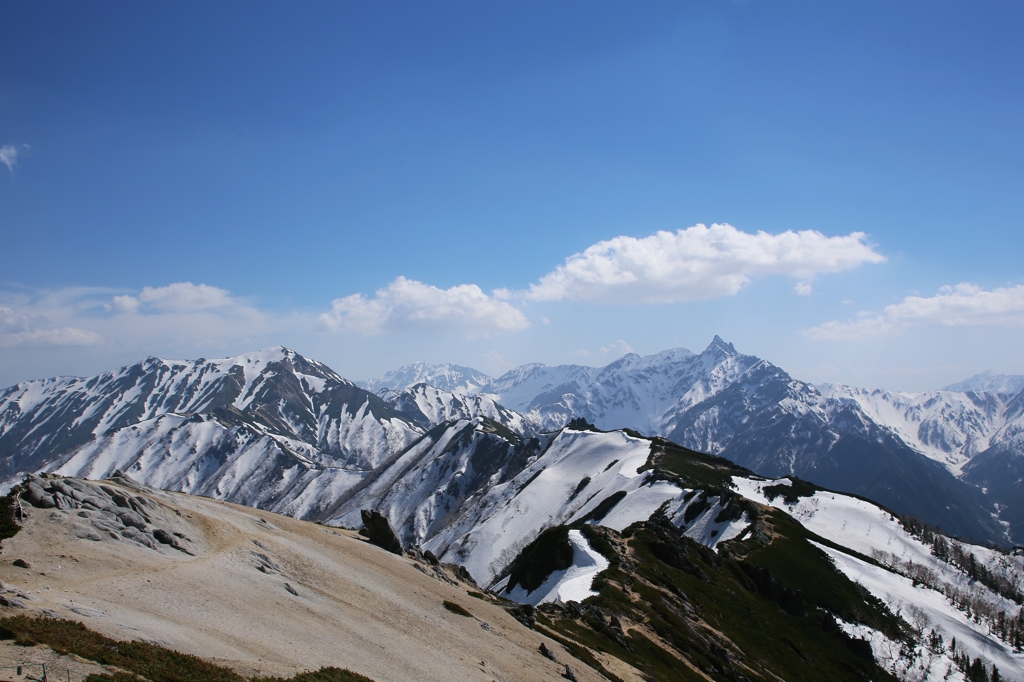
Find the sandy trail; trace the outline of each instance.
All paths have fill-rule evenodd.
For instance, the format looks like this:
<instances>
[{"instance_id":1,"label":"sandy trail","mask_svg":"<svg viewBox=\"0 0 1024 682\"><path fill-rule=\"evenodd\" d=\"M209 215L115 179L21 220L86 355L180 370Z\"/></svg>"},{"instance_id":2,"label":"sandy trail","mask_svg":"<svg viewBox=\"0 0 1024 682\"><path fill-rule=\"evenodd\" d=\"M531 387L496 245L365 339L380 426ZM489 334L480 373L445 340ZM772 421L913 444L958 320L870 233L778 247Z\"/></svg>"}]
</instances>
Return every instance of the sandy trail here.
<instances>
[{"instance_id":1,"label":"sandy trail","mask_svg":"<svg viewBox=\"0 0 1024 682\"><path fill-rule=\"evenodd\" d=\"M436 680L560 680L564 668L537 653L542 641L573 668L580 680L604 679L552 641L521 625L499 607L467 595L468 585L453 586L420 572L411 559L392 555L363 541L358 535L215 500L147 489L123 491L156 501L151 525L188 537L180 543L194 553L193 557L164 545L157 550L105 534L98 540L75 537L74 527L89 520L87 512L27 508L30 514L18 536L4 541L0 557L0 578L8 589L24 592L29 613L49 610L116 639L143 639L230 666L245 675L262 674L288 675L323 666L345 667L381 682ZM476 616L471 619L448 612L442 601L454 601ZM15 559L29 561L30 569L12 566ZM26 610L3 608L4 615Z\"/></svg>"}]
</instances>

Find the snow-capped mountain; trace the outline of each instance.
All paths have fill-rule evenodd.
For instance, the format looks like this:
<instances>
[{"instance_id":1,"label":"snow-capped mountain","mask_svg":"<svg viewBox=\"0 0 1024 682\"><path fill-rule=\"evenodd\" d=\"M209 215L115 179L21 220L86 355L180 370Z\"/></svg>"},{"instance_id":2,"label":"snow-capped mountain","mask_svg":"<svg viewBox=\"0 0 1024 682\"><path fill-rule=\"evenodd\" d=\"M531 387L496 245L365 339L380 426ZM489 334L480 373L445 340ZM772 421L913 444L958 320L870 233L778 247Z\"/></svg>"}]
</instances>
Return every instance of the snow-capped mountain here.
<instances>
[{"instance_id":1,"label":"snow-capped mountain","mask_svg":"<svg viewBox=\"0 0 1024 682\"><path fill-rule=\"evenodd\" d=\"M21 471L43 470L97 479L121 468L147 484L303 514L328 502L367 472L403 449L423 434L421 428L372 394L343 379L326 366L279 347L220 360L174 361L154 358L95 377L23 382L0 393L0 449L7 478Z\"/></svg>"},{"instance_id":2,"label":"snow-capped mountain","mask_svg":"<svg viewBox=\"0 0 1024 682\"><path fill-rule=\"evenodd\" d=\"M993 374L989 371L972 376L963 381L948 385L942 390L956 392L982 392L1009 395L1015 395L1024 390L1024 375L1011 375Z\"/></svg>"},{"instance_id":3,"label":"snow-capped mountain","mask_svg":"<svg viewBox=\"0 0 1024 682\"><path fill-rule=\"evenodd\" d=\"M992 517L993 506L976 487L956 478L957 471L932 462L937 452L922 445L937 442L939 431L955 431L971 421L967 416L955 422L956 410L932 404L931 438L912 438L910 424L892 422L893 408L879 409L886 401L856 400L859 393L834 387L819 388L797 380L767 361L737 352L732 345L717 337L699 355L680 348L644 357L630 354L604 367L526 365L512 370L482 388L480 393L524 414L527 423L550 431L579 416L604 429L627 427L649 434L661 435L694 450L721 455L768 476L797 475L831 487L868 496L901 512L915 514L954 533L983 540L1005 542L1004 531ZM975 411L1005 412L1006 397L959 396L959 405L972 404Z\"/></svg>"},{"instance_id":4,"label":"snow-capped mountain","mask_svg":"<svg viewBox=\"0 0 1024 682\"><path fill-rule=\"evenodd\" d=\"M491 396L478 394L467 395L448 391L421 383L398 391L390 389L381 389L378 394L383 401L423 427L428 429L446 422L484 417L502 424L520 435L540 431L539 426L530 422L528 418L497 403Z\"/></svg>"},{"instance_id":5,"label":"snow-capped mountain","mask_svg":"<svg viewBox=\"0 0 1024 682\"><path fill-rule=\"evenodd\" d=\"M147 482L312 517L341 508L339 500L369 479L376 480L424 432L457 421L487 418L522 438L557 431L573 418L583 418L603 429L625 428L670 439L691 449L723 456L768 476L796 475L829 487L873 498L898 512L916 515L959 536L1000 543L1024 541L1024 456L1024 398L1003 393L936 391L918 394L863 390L837 385L811 386L762 359L739 352L717 336L701 354L678 348L645 357L630 353L605 367L524 365L494 380L456 365L416 365L390 374L391 379L432 377L439 382L471 389L469 394L420 383L400 389L380 388L380 397L361 389L324 366L280 347L224 360L170 361L155 358L89 379L63 378L24 383L0 393L0 447L7 479L22 471L46 470L96 477L122 467ZM1011 386L1010 380L998 379L993 385Z\"/></svg>"},{"instance_id":6,"label":"snow-capped mountain","mask_svg":"<svg viewBox=\"0 0 1024 682\"><path fill-rule=\"evenodd\" d=\"M493 396L499 403L524 414L530 421L550 430L561 427L574 417L583 417L601 428L631 428L646 433L659 433L666 413L674 407L692 404L712 395L756 362L757 358L738 354L733 347L717 337L707 349L698 356L685 349L674 349L645 357L630 353L603 368L568 365L549 367L539 364L524 365L508 372L480 389L481 394Z\"/></svg>"},{"instance_id":7,"label":"snow-capped mountain","mask_svg":"<svg viewBox=\"0 0 1024 682\"><path fill-rule=\"evenodd\" d=\"M943 464L954 473L959 473L962 466L972 458L1003 439L1001 432L1007 425L1007 405L1015 395L999 391L986 392L973 390L964 391L944 390L909 393L863 389L834 384L825 384L817 387L827 400L854 404L876 423L888 427L907 444L917 451Z\"/></svg>"},{"instance_id":8,"label":"snow-capped mountain","mask_svg":"<svg viewBox=\"0 0 1024 682\"><path fill-rule=\"evenodd\" d=\"M370 392L379 393L383 388L399 391L421 383L425 383L441 390L468 395L474 394L484 385L492 381L491 377L475 369L447 363L435 364L417 362L386 373L380 377L355 383Z\"/></svg>"}]
</instances>

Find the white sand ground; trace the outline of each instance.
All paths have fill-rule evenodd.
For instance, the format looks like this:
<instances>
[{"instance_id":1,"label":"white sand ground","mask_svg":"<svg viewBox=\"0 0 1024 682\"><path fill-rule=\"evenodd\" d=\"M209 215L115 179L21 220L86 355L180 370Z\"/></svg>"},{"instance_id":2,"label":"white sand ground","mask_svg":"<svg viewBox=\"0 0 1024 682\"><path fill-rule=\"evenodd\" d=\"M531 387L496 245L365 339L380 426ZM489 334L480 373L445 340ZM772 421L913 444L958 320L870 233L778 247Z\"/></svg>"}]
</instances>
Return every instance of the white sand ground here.
<instances>
[{"instance_id":1,"label":"white sand ground","mask_svg":"<svg viewBox=\"0 0 1024 682\"><path fill-rule=\"evenodd\" d=\"M152 515L153 526L182 533L191 540L183 543L195 557L161 545L159 551L107 535L98 540L76 538L77 512L27 508L30 514L18 536L4 541L0 557L0 577L12 597L15 590L27 595L26 609L0 608L3 615L50 610L116 639L144 639L229 666L241 673L286 675L323 666L345 667L381 682L436 680L559 680L567 662L581 680L599 681L602 677L567 653L563 647L518 623L498 606L467 595L468 585L451 585L420 571L412 560L387 553L351 533L206 498L149 490L141 494L160 504ZM456 602L476 616L471 619L448 612L442 604L445 599ZM558 655L559 665L539 655L537 649L542 641ZM256 552L270 560L269 573L258 571ZM616 674L635 680L634 671L616 665ZM13 559L29 561L30 569L12 566Z\"/></svg>"}]
</instances>

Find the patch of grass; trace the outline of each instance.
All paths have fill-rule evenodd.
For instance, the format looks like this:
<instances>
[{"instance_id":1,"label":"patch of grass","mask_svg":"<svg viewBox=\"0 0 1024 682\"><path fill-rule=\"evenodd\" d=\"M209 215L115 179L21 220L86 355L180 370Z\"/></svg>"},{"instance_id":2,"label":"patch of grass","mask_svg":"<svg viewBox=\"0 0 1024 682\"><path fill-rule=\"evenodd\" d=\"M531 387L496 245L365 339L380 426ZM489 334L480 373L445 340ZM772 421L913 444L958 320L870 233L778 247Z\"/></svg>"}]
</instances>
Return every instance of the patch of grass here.
<instances>
[{"instance_id":1,"label":"patch of grass","mask_svg":"<svg viewBox=\"0 0 1024 682\"><path fill-rule=\"evenodd\" d=\"M44 644L61 654L73 654L104 665L114 666L146 678L152 682L242 682L243 678L229 669L214 665L194 656L179 653L150 643L137 641L120 642L89 630L77 621L21 616L0 619L0 639L14 639L16 644L26 646ZM114 679L111 675L101 679Z\"/></svg>"},{"instance_id":2,"label":"patch of grass","mask_svg":"<svg viewBox=\"0 0 1024 682\"><path fill-rule=\"evenodd\" d=\"M483 600L488 601L488 596L480 592L474 591L467 591L468 596Z\"/></svg>"},{"instance_id":3,"label":"patch of grass","mask_svg":"<svg viewBox=\"0 0 1024 682\"><path fill-rule=\"evenodd\" d=\"M446 600L443 602L443 606L449 611L458 615L466 617L473 617L471 613L457 603Z\"/></svg>"},{"instance_id":4,"label":"patch of grass","mask_svg":"<svg viewBox=\"0 0 1024 682\"><path fill-rule=\"evenodd\" d=\"M731 477L739 475L751 475L753 472L722 457L701 453L685 448L663 438L657 437L652 439L651 454L647 463L637 471L658 470L665 470L681 478L688 487L717 488L731 488Z\"/></svg>"},{"instance_id":5,"label":"patch of grass","mask_svg":"<svg viewBox=\"0 0 1024 682\"><path fill-rule=\"evenodd\" d=\"M104 665L120 668L124 671L111 674L90 674L85 682L139 682L144 679L150 682L246 682L242 676L227 668L215 665L195 656L184 654L156 645L141 641L119 642L87 629L84 625L76 621L24 616L15 616L0 619L0 639L14 640L16 644L24 646L46 645L60 654L71 654ZM336 668L322 668L318 671L300 674L288 680L276 677L254 678L254 682L374 682L369 678L350 671Z\"/></svg>"},{"instance_id":6,"label":"patch of grass","mask_svg":"<svg viewBox=\"0 0 1024 682\"><path fill-rule=\"evenodd\" d=\"M570 497L569 500L570 501L576 498L583 489L591 482L591 478L589 476L585 476L579 483Z\"/></svg>"},{"instance_id":7,"label":"patch of grass","mask_svg":"<svg viewBox=\"0 0 1024 682\"><path fill-rule=\"evenodd\" d=\"M253 677L250 682L374 682L369 678L348 670L334 667L323 667L318 670L298 674L291 678L269 677Z\"/></svg>"},{"instance_id":8,"label":"patch of grass","mask_svg":"<svg viewBox=\"0 0 1024 682\"><path fill-rule=\"evenodd\" d=\"M558 642L573 656L587 665L596 670L605 677L612 682L623 682L621 679L605 669L603 665L593 656L589 650L562 636L560 636L556 631L543 627L537 629L545 635Z\"/></svg>"}]
</instances>

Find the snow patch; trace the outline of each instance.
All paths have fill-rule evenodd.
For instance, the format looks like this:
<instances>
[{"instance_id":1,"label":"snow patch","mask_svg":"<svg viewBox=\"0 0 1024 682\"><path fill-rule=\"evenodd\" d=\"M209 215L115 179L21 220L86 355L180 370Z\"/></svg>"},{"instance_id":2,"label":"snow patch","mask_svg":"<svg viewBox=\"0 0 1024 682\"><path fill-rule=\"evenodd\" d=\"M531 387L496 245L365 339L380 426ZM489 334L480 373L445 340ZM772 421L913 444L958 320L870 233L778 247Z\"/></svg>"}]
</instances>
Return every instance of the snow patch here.
<instances>
[{"instance_id":1,"label":"snow patch","mask_svg":"<svg viewBox=\"0 0 1024 682\"><path fill-rule=\"evenodd\" d=\"M610 566L608 560L592 548L579 530L569 530L568 538L573 550L572 564L569 568L554 572L535 590L528 593L520 584L511 591L503 595L519 603L537 605L553 601L570 602L579 602L598 594L591 589L595 577Z\"/></svg>"}]
</instances>

